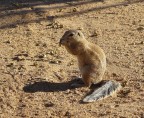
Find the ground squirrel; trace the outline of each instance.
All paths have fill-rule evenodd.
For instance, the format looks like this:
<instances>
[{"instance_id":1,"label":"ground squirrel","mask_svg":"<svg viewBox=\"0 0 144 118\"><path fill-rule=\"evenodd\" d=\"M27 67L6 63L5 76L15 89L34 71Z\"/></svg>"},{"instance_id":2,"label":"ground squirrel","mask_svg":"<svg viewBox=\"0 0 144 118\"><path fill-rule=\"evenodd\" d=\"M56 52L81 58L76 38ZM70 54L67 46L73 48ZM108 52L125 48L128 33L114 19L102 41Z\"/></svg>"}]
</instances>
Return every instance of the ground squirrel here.
<instances>
[{"instance_id":1,"label":"ground squirrel","mask_svg":"<svg viewBox=\"0 0 144 118\"><path fill-rule=\"evenodd\" d=\"M60 40L59 44L65 46L65 47L69 53L76 56L78 60L78 64L82 78L83 81L85 86L89 87L93 84L96 84L101 82L102 80L102 78L106 70L106 57L104 51L97 45L87 41L85 38L85 37L81 31L77 30L70 30L66 31ZM91 102L107 96L114 92L115 91L119 88L120 88L120 84L116 82L112 81L107 81L109 82L105 82L105 84L101 87L93 92L93 93L85 98L84 99L83 101L86 102Z\"/></svg>"}]
</instances>

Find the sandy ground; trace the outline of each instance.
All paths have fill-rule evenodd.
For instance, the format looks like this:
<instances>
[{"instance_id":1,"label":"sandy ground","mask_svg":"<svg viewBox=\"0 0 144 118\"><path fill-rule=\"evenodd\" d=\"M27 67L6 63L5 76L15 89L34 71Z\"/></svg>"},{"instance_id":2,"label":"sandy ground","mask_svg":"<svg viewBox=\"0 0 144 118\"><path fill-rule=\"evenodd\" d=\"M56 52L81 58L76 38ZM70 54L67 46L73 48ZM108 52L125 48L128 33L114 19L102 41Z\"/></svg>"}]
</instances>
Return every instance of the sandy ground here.
<instances>
[{"instance_id":1,"label":"sandy ground","mask_svg":"<svg viewBox=\"0 0 144 118\"><path fill-rule=\"evenodd\" d=\"M45 0L41 1L35 0L12 0L10 3L9 0L1 0L0 5L0 118L64 118L62 117L71 118L144 118L144 4L143 0L137 2L137 0L107 0L103 1L91 0L51 0L53 1ZM107 56L107 71L104 78L118 81L122 84L123 88L116 96L110 97L93 103L83 104L81 101L86 94L90 91L88 88L81 88L71 89L70 86L71 81L77 76L79 76L79 72L76 58L67 53L67 52L63 47L59 47L58 43L60 38L67 29L78 29L82 31L87 39L103 48Z\"/></svg>"}]
</instances>

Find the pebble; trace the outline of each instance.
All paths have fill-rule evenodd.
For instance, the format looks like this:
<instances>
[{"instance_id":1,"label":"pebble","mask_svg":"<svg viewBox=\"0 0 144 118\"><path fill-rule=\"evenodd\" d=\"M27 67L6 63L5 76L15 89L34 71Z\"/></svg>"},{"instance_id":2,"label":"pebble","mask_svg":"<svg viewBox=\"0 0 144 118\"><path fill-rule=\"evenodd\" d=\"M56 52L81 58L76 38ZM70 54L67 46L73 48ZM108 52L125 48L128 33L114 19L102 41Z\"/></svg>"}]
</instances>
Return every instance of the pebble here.
<instances>
[{"instance_id":1,"label":"pebble","mask_svg":"<svg viewBox=\"0 0 144 118\"><path fill-rule=\"evenodd\" d=\"M77 89L76 91L75 89L74 94L81 95L81 94Z\"/></svg>"},{"instance_id":2,"label":"pebble","mask_svg":"<svg viewBox=\"0 0 144 118\"><path fill-rule=\"evenodd\" d=\"M99 35L97 34L99 33L95 32L91 35L89 36L92 37L97 37Z\"/></svg>"},{"instance_id":3,"label":"pebble","mask_svg":"<svg viewBox=\"0 0 144 118\"><path fill-rule=\"evenodd\" d=\"M144 44L144 41L141 41L140 44Z\"/></svg>"},{"instance_id":4,"label":"pebble","mask_svg":"<svg viewBox=\"0 0 144 118\"><path fill-rule=\"evenodd\" d=\"M10 44L12 42L8 40L6 41L5 42L5 43Z\"/></svg>"},{"instance_id":5,"label":"pebble","mask_svg":"<svg viewBox=\"0 0 144 118\"><path fill-rule=\"evenodd\" d=\"M49 28L60 29L58 28L63 28L64 26L62 24L55 22L52 23L47 25Z\"/></svg>"},{"instance_id":6,"label":"pebble","mask_svg":"<svg viewBox=\"0 0 144 118\"><path fill-rule=\"evenodd\" d=\"M33 66L38 66L38 64L39 63L35 62L34 61Z\"/></svg>"},{"instance_id":7,"label":"pebble","mask_svg":"<svg viewBox=\"0 0 144 118\"><path fill-rule=\"evenodd\" d=\"M68 110L65 114L65 116L66 116L70 117L71 115L71 114Z\"/></svg>"},{"instance_id":8,"label":"pebble","mask_svg":"<svg viewBox=\"0 0 144 118\"><path fill-rule=\"evenodd\" d=\"M54 103L53 103L49 102L51 103L47 103L43 106L48 107L53 107L54 105Z\"/></svg>"},{"instance_id":9,"label":"pebble","mask_svg":"<svg viewBox=\"0 0 144 118\"><path fill-rule=\"evenodd\" d=\"M117 105L116 103L115 107L119 107L118 103Z\"/></svg>"},{"instance_id":10,"label":"pebble","mask_svg":"<svg viewBox=\"0 0 144 118\"><path fill-rule=\"evenodd\" d=\"M56 64L56 61L54 60L50 60L50 63L55 64Z\"/></svg>"},{"instance_id":11,"label":"pebble","mask_svg":"<svg viewBox=\"0 0 144 118\"><path fill-rule=\"evenodd\" d=\"M59 9L59 12L62 12L63 10L64 9Z\"/></svg>"},{"instance_id":12,"label":"pebble","mask_svg":"<svg viewBox=\"0 0 144 118\"><path fill-rule=\"evenodd\" d=\"M69 89L65 91L67 92L65 93L71 93L71 90Z\"/></svg>"},{"instance_id":13,"label":"pebble","mask_svg":"<svg viewBox=\"0 0 144 118\"><path fill-rule=\"evenodd\" d=\"M114 77L119 76L115 73L112 73L113 78Z\"/></svg>"},{"instance_id":14,"label":"pebble","mask_svg":"<svg viewBox=\"0 0 144 118\"><path fill-rule=\"evenodd\" d=\"M123 96L126 96L131 92L130 89L123 89L121 92Z\"/></svg>"},{"instance_id":15,"label":"pebble","mask_svg":"<svg viewBox=\"0 0 144 118\"><path fill-rule=\"evenodd\" d=\"M73 8L73 12L77 12L77 9L75 8Z\"/></svg>"},{"instance_id":16,"label":"pebble","mask_svg":"<svg viewBox=\"0 0 144 118\"><path fill-rule=\"evenodd\" d=\"M19 61L21 61L25 59L24 56L16 56L12 59L14 60Z\"/></svg>"},{"instance_id":17,"label":"pebble","mask_svg":"<svg viewBox=\"0 0 144 118\"><path fill-rule=\"evenodd\" d=\"M9 67L11 67L15 64L11 63L10 63L6 66Z\"/></svg>"},{"instance_id":18,"label":"pebble","mask_svg":"<svg viewBox=\"0 0 144 118\"><path fill-rule=\"evenodd\" d=\"M68 63L67 66L70 66L75 64L72 62Z\"/></svg>"},{"instance_id":19,"label":"pebble","mask_svg":"<svg viewBox=\"0 0 144 118\"><path fill-rule=\"evenodd\" d=\"M114 105L110 105L110 109L111 107L112 109L116 107Z\"/></svg>"},{"instance_id":20,"label":"pebble","mask_svg":"<svg viewBox=\"0 0 144 118\"><path fill-rule=\"evenodd\" d=\"M78 30L83 30L85 28L79 27L78 26Z\"/></svg>"},{"instance_id":21,"label":"pebble","mask_svg":"<svg viewBox=\"0 0 144 118\"><path fill-rule=\"evenodd\" d=\"M137 30L140 31L144 30L144 28L142 27L138 27Z\"/></svg>"},{"instance_id":22,"label":"pebble","mask_svg":"<svg viewBox=\"0 0 144 118\"><path fill-rule=\"evenodd\" d=\"M50 63L55 64L60 64L62 62L60 60L56 61L58 60L50 60Z\"/></svg>"},{"instance_id":23,"label":"pebble","mask_svg":"<svg viewBox=\"0 0 144 118\"><path fill-rule=\"evenodd\" d=\"M42 54L37 56L40 58L43 58L48 57L44 54Z\"/></svg>"},{"instance_id":24,"label":"pebble","mask_svg":"<svg viewBox=\"0 0 144 118\"><path fill-rule=\"evenodd\" d=\"M47 47L47 44L45 43L42 44L43 47Z\"/></svg>"}]
</instances>

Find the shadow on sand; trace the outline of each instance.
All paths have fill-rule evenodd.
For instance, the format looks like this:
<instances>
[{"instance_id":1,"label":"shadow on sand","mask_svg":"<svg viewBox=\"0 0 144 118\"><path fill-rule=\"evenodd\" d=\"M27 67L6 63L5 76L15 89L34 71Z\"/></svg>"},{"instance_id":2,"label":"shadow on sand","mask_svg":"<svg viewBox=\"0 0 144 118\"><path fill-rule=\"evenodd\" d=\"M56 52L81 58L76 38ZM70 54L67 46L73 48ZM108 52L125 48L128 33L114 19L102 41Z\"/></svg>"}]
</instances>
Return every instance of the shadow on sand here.
<instances>
[{"instance_id":1,"label":"shadow on sand","mask_svg":"<svg viewBox=\"0 0 144 118\"><path fill-rule=\"evenodd\" d=\"M78 88L80 87L72 87L71 84L74 83L75 83L80 80L81 82L80 78L78 81L78 79L74 79L74 80L66 82L60 83L55 83L44 81L35 82L31 84L25 85L23 88L24 92L32 93L37 92L52 92L65 91L69 89L73 89Z\"/></svg>"},{"instance_id":2,"label":"shadow on sand","mask_svg":"<svg viewBox=\"0 0 144 118\"><path fill-rule=\"evenodd\" d=\"M144 2L143 0L130 0L132 1L127 0L124 2L113 4L100 6L93 8L91 8L84 10L68 13L53 15L54 16L41 17L41 15L38 19L38 17L35 19L31 19L23 20L24 15L34 13L39 14L43 14L43 13L51 10L67 8L72 7L77 7L81 5L92 4L90 3L101 2L105 1L103 0L89 0L85 1L69 0L42 0L44 1L36 0L1 0L0 3L0 18L1 22L3 19L5 22L5 18L7 19L11 19L17 16L18 15L22 18L18 19L17 19L14 21L9 20L8 22L1 23L0 25L0 29L9 28L14 28L11 26L18 25L31 23L38 22L48 20L60 18L73 16L76 15L81 15L81 14L90 12L100 10L109 8L113 7L122 6L127 6L127 5L136 3L140 2ZM39 8L33 8L36 6L40 6L38 5L42 6ZM52 4L56 4L56 6L51 6L49 5L54 5ZM48 6L46 7L41 7L43 6ZM60 4L65 3L62 5ZM26 8L28 9L25 9Z\"/></svg>"},{"instance_id":3,"label":"shadow on sand","mask_svg":"<svg viewBox=\"0 0 144 118\"><path fill-rule=\"evenodd\" d=\"M44 81L35 82L31 84L31 83L24 86L23 88L24 92L30 93L41 92L54 92L65 91L69 89L73 89L83 87L84 85L84 83L83 83L81 78L76 78L78 79L74 79L70 81L61 83L55 83ZM87 94L87 95L91 93L92 91L93 93L93 90L102 86L105 82L106 81L103 81L97 84L93 84L90 89L91 89L90 93ZM81 84L81 86L72 86L72 84ZM42 78L38 78L41 79L42 81Z\"/></svg>"}]
</instances>

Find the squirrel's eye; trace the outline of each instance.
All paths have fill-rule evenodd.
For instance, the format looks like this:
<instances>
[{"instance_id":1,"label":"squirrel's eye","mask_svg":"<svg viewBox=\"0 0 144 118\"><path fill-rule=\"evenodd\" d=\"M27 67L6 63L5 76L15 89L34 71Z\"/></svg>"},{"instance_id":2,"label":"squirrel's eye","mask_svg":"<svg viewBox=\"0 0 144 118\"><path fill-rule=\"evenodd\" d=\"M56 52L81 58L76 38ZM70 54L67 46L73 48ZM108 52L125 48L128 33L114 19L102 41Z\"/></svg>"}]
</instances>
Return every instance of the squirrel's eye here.
<instances>
[{"instance_id":1,"label":"squirrel's eye","mask_svg":"<svg viewBox=\"0 0 144 118\"><path fill-rule=\"evenodd\" d=\"M73 36L75 34L70 33L72 34L69 34L69 36Z\"/></svg>"},{"instance_id":2,"label":"squirrel's eye","mask_svg":"<svg viewBox=\"0 0 144 118\"><path fill-rule=\"evenodd\" d=\"M80 33L78 32L79 37L80 35Z\"/></svg>"}]
</instances>

